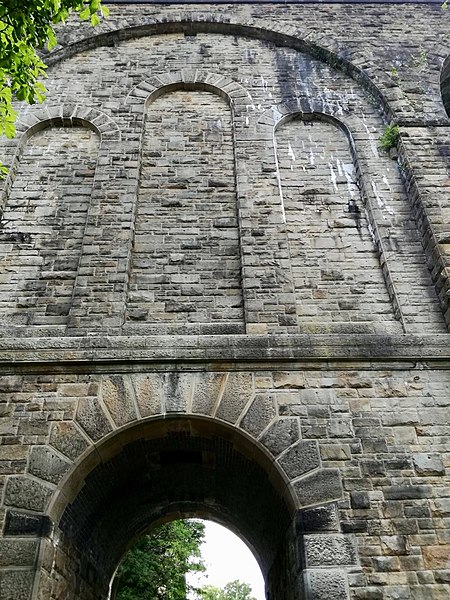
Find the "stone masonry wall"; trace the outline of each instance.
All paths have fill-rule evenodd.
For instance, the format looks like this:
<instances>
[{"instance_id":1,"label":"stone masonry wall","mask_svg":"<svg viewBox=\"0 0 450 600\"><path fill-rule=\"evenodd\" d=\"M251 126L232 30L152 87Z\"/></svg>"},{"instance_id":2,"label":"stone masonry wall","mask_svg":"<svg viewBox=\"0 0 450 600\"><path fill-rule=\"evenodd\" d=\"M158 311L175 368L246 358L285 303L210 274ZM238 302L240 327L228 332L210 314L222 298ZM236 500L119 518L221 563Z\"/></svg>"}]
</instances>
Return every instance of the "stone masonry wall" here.
<instances>
[{"instance_id":1,"label":"stone masonry wall","mask_svg":"<svg viewBox=\"0 0 450 600\"><path fill-rule=\"evenodd\" d=\"M449 371L387 368L376 373L368 369L344 368L325 371L313 369L242 372L144 373L132 375L67 375L3 377L1 384L3 405L2 427L3 517L6 537L1 546L9 549L8 566L16 555L22 556L22 578L26 579L35 559L37 548L32 529L25 533L20 520L45 513L45 508L69 466L90 447L120 428L157 414L213 415L248 433L265 447L288 476L301 508L337 499L341 532L335 540L336 529L306 535L305 572L329 565L344 572L353 598L445 598L449 591L448 574L449 543L446 522L450 492L446 477L449 450L447 426ZM316 547L315 542L338 544L341 535L358 549L356 560L345 553L339 558ZM338 471L343 486L331 482ZM319 483L321 472L328 473L327 483ZM55 590L48 598L59 597Z\"/></svg>"},{"instance_id":2,"label":"stone masonry wall","mask_svg":"<svg viewBox=\"0 0 450 600\"><path fill-rule=\"evenodd\" d=\"M383 277L356 181L353 161L345 134L334 125L315 121L305 122L295 118L277 129L277 152L282 192L288 227L288 237L299 321L328 323L332 326L340 321L351 322L366 321L370 319L390 322L395 329L394 312Z\"/></svg>"},{"instance_id":3,"label":"stone masonry wall","mask_svg":"<svg viewBox=\"0 0 450 600\"><path fill-rule=\"evenodd\" d=\"M215 518L240 532L257 554L266 579L268 600L444 600L450 596L450 487L449 483L450 321L448 15L436 5L307 4L165 5L141 3L111 5L111 15L95 30L73 18L59 33L59 44L48 56L47 100L43 106L20 107L17 139L1 141L0 158L12 168L3 186L0 240L0 595L2 600L104 600L119 558L137 536L160 519L188 514ZM399 124L400 137L389 153L378 141L388 123Z\"/></svg>"},{"instance_id":4,"label":"stone masonry wall","mask_svg":"<svg viewBox=\"0 0 450 600\"><path fill-rule=\"evenodd\" d=\"M21 156L7 207L3 214L2 241L2 271L0 320L5 325L60 325L67 323L67 316L72 303L72 295L80 258L87 214L92 192L92 185L97 159L99 141L94 132L81 128L50 128L36 133L28 141Z\"/></svg>"},{"instance_id":5,"label":"stone masonry wall","mask_svg":"<svg viewBox=\"0 0 450 600\"><path fill-rule=\"evenodd\" d=\"M147 110L135 234L128 301L128 319L167 323L193 321L202 323L217 322L235 322L243 324L242 293L240 285L240 255L237 216L232 129L229 108L224 100L208 92L178 92L168 93L152 102Z\"/></svg>"},{"instance_id":6,"label":"stone masonry wall","mask_svg":"<svg viewBox=\"0 0 450 600\"><path fill-rule=\"evenodd\" d=\"M116 156L99 156L94 185L93 205L90 208L71 307L68 307L69 334L107 326L111 333L161 333L170 326L187 327L190 332L445 331L436 291L445 310L445 249L435 270L428 271L425 250L435 256L434 246L429 247L427 233L418 229L397 164L379 148L378 139L385 127L371 96L347 76L304 53L269 42L220 34L199 33L191 37L182 33L138 37L109 47L97 47L60 63L50 71L48 109L33 109L25 120L61 113L61 105L67 107L68 121L88 116L90 107L102 109L92 122L94 128L98 118L115 122L123 142L115 146ZM153 177L155 196L160 199L148 206L144 197L150 166L140 139L156 142L152 124L152 105L162 118L160 133L170 155L160 157L160 163L172 158L184 126L177 103L169 102L175 86L197 89L197 95L207 84L210 103L223 102L223 127L226 132L226 102L212 98L229 94L231 125L227 128L234 147L227 147L226 169L215 162L223 177L209 177L207 190L223 198L226 190L230 205L224 218L219 212L215 223L198 224L217 257L231 257L220 272L205 260L185 265L189 273L177 275L183 269L181 242L176 230L170 226L172 241L165 240L166 255L154 261L150 244L158 244L159 224L151 217L158 203L176 202L180 189L167 186L182 185L169 179ZM321 226L329 241L305 290L292 269L291 254L297 245L302 245L300 230L286 231L286 218L291 218L284 204L283 186L300 185L304 170L291 171L276 153L275 144L290 143L297 150L310 143L306 127L290 140L283 137L287 127L294 127L279 120L301 113L322 114L337 120L336 125L344 129L349 144L343 164L354 164L352 193L357 182L359 203L348 202L347 178L326 165L319 171L319 151L311 172L321 178L321 186L305 188L320 192L325 184L341 202L340 223L351 223L359 213L366 277L375 283L358 288L358 277L346 267L342 285L333 277L333 264L354 262L342 232L333 232L333 221L324 222L316 211L302 214L309 231ZM138 278L153 277L148 271L140 275L140 264L152 266L156 280L140 292ZM156 238L142 247L144 215ZM303 298L316 288L324 288L323 273L329 289L319 289L313 302L318 308L308 308ZM190 181L185 196L201 194L205 181ZM331 156L338 130L330 124L326 130ZM208 147L208 139L193 141L204 160ZM199 273L213 272L217 292ZM172 289L178 277L187 278L187 285ZM185 95L184 107L196 101L194 93ZM300 167L301 159L289 161L289 168ZM149 108L144 108L153 91L160 99L151 98ZM169 226L163 210L157 214ZM233 224L236 209L240 227ZM199 284L205 289L200 303ZM123 77L124 65L133 65ZM244 315L240 316L242 294Z\"/></svg>"}]
</instances>

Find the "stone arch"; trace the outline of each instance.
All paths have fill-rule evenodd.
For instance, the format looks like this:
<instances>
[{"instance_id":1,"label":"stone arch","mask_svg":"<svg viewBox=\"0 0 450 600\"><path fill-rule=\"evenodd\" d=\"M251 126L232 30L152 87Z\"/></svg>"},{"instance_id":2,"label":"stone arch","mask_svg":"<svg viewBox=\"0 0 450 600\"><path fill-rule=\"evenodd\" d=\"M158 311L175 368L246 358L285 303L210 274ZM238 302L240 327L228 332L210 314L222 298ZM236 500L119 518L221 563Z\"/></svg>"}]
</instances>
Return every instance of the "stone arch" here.
<instances>
[{"instance_id":1,"label":"stone arch","mask_svg":"<svg viewBox=\"0 0 450 600\"><path fill-rule=\"evenodd\" d=\"M2 320L5 325L31 325L64 329L72 302L91 197L102 133L111 134L111 128L106 126L109 119L102 119L100 111L93 111L91 122L87 117L89 111L63 107L31 113L19 123L18 131L22 133L17 144L3 194L3 217L2 238L12 246L3 261L9 278L2 282L4 298Z\"/></svg>"},{"instance_id":2,"label":"stone arch","mask_svg":"<svg viewBox=\"0 0 450 600\"><path fill-rule=\"evenodd\" d=\"M246 100L248 96L247 90L240 84L229 77L219 74L211 72L188 69L184 69L177 72L169 72L156 75L141 82L130 91L127 98L127 104L131 104L134 106L145 105L162 95L178 89L194 90L196 89L208 91L216 94L224 98L232 110L237 105L245 106Z\"/></svg>"},{"instance_id":3,"label":"stone arch","mask_svg":"<svg viewBox=\"0 0 450 600\"><path fill-rule=\"evenodd\" d=\"M8 141L6 154L9 158L5 162L10 165L9 172L3 188L3 205L5 206L10 198L20 165L21 158L35 135L45 135L45 132L58 128L67 132L84 131L93 133L98 141L97 150L89 172L78 163L74 163L71 176L73 180L72 195L78 182L84 177L89 175L90 193L84 185L81 194L85 195L83 223L79 222L79 256L77 269L71 268L71 293L67 296L67 300L63 313L52 314L53 308L49 308L52 319L43 320L39 317L33 325L38 325L42 333L49 327L63 331L71 324L73 307L79 304L77 296L85 296L84 289L79 293L80 281L78 274L79 266L84 262L84 248L90 244L89 234L86 238L89 227L97 218L97 205L102 195L102 184L96 185L97 177L103 181L109 177L108 172L111 168L109 159L114 149L120 148L121 133L115 121L109 116L96 108L86 105L82 106L69 102L58 105L47 104L42 107L30 107L21 117L17 125L17 139ZM40 216L35 223L37 227L42 226L44 217ZM61 272L57 277L64 281L68 278ZM47 311L46 304L41 301L44 311ZM69 185L70 181L66 178L65 185ZM42 172L35 175L41 177Z\"/></svg>"},{"instance_id":4,"label":"stone arch","mask_svg":"<svg viewBox=\"0 0 450 600\"><path fill-rule=\"evenodd\" d=\"M160 74L142 82L129 93L127 101L136 116L141 111L142 145L140 151L140 180L133 234L125 329L130 332L166 328L170 331L221 333L238 333L244 330L244 312L241 279L240 225L236 176L235 108L246 96L245 90L230 78L208 72L202 74L196 70ZM178 157L169 171L166 166L173 142L165 138L170 132L183 145L186 165ZM213 94L219 100L207 103L205 94ZM194 228L189 228L193 211L197 216ZM174 117L170 118L173 102L178 102ZM186 209L189 213L188 222L182 219ZM190 111L189 120L185 120L186 109ZM159 178L152 177L156 167ZM177 216L174 221L174 206Z\"/></svg>"},{"instance_id":5,"label":"stone arch","mask_svg":"<svg viewBox=\"0 0 450 600\"><path fill-rule=\"evenodd\" d=\"M68 102L56 105L49 103L38 107L32 106L25 112L20 114L16 126L17 135L15 140L6 140L6 155L9 159L9 174L4 185L3 194L8 193L12 184L14 174L20 155L29 139L39 131L51 127L84 127L93 131L99 136L101 143L109 140L117 142L121 139L120 131L115 121L107 114L93 107L83 106Z\"/></svg>"},{"instance_id":6,"label":"stone arch","mask_svg":"<svg viewBox=\"0 0 450 600\"><path fill-rule=\"evenodd\" d=\"M340 319L363 323L369 312L370 318L377 319L377 310L381 310L382 321L386 320L386 303L392 302L392 318L396 317L405 330L405 324L394 282L388 269L382 274L383 258L379 263L378 254L383 257L383 244L367 195L354 140L349 128L343 121L332 114L316 111L293 111L291 107L281 107L280 111L273 114L274 127L275 155L280 181L280 192L283 201L283 188L290 191L290 200L284 208L291 215L292 239L290 243L292 267L294 271L299 271L296 284L298 317L300 321L311 319L311 311L319 310L320 320L333 327ZM290 166L281 162L279 138L286 127L290 128L294 139L289 137ZM299 247L297 242L298 228L305 216L301 214L309 205L309 210L317 212L317 219L312 219L307 232ZM334 256L332 248L329 259L326 248L336 235L345 250L345 258ZM299 157L303 169L310 167L305 163L312 163L306 188L298 188L302 173L296 168ZM307 139L296 145L296 122L310 127ZM308 267L309 262L314 254L316 242L322 244L320 274L316 273L319 265L314 262ZM360 305L360 298L369 298L373 295L376 299L375 304L365 308ZM316 292L312 291L312 298L308 297L307 291L312 285L316 286ZM324 176L324 168L328 168L330 181ZM307 162L301 160L304 154L308 154ZM358 289L357 295L352 297L352 289L356 293L355 285ZM315 134L314 128L320 128L319 133ZM302 195L296 195L300 189Z\"/></svg>"},{"instance_id":7,"label":"stone arch","mask_svg":"<svg viewBox=\"0 0 450 600\"><path fill-rule=\"evenodd\" d=\"M339 50L339 44L332 40L328 35L317 42L298 30L295 25L272 25L270 29L260 24L254 18L238 22L220 20L220 16L211 13L197 12L188 13L184 11L178 16L171 16L171 20L158 21L154 16L146 17L146 23L142 25L142 17L134 23L129 18L125 28L112 29L93 36L91 32L86 32L83 37L51 52L46 62L51 65L85 50L137 37L166 33L184 33L189 36L198 33L219 33L272 41L276 45L284 46L299 50L347 74L357 82L362 84L379 101L385 112L388 119L395 118L395 110L389 105L396 100L397 87L387 73L372 63L364 53L352 52L350 61ZM106 21L105 28L110 28L110 24ZM365 68L360 68L357 64L363 64ZM381 84L386 84L382 90Z\"/></svg>"},{"instance_id":8,"label":"stone arch","mask_svg":"<svg viewBox=\"0 0 450 600\"><path fill-rule=\"evenodd\" d=\"M307 98L273 107L261 115L255 127L255 137L265 135L267 139L272 138L276 147L275 133L278 127L291 119L298 117L306 122L315 120L330 124L341 131L348 142L349 154L354 165L354 181L357 185L356 194L361 200L361 207L349 206L347 217L354 219L359 215L350 211L359 211L367 222L395 316L404 332L414 332L419 321L426 322L437 331L443 331L443 317L436 303L435 312L430 314L429 291L432 284L430 273L425 268L424 251L417 223L413 221L414 229L407 223L414 219L409 197L401 174L396 164L383 152L376 147L376 141L382 131L381 127L378 133L368 135L367 125L359 115L333 103L324 104L319 98ZM404 292L405 275L411 262L419 265L408 283L412 288L417 287L417 297L423 300L411 302L410 294ZM282 203L281 183L275 151L272 168L277 178ZM403 191L395 199L391 192L395 185ZM393 172L391 185L387 183L386 174L389 170ZM410 257L401 256L405 248ZM398 324L392 322L393 330L398 330Z\"/></svg>"},{"instance_id":9,"label":"stone arch","mask_svg":"<svg viewBox=\"0 0 450 600\"><path fill-rule=\"evenodd\" d=\"M257 390L252 372L171 372L104 376L87 388L91 394L79 400L75 419L53 423L47 444L35 444L31 449L25 475L9 476L5 489L6 523L4 534L12 550L23 547L24 529L42 538L37 556L37 539L30 539L27 555L32 569L38 561L33 599L43 599L59 593L66 599L106 598L108 585L118 562L132 541L161 519L194 515L213 518L239 532L256 554L263 571L271 600L294 600L312 598L326 588L326 577L334 579L342 598L347 597L346 568L353 568L358 564L352 539L341 533L335 504L343 493L338 469L322 467L317 441L301 439L298 416L278 416L273 395ZM295 385L295 381L280 374L280 385Z\"/></svg>"},{"instance_id":10,"label":"stone arch","mask_svg":"<svg viewBox=\"0 0 450 600\"><path fill-rule=\"evenodd\" d=\"M18 162L28 140L36 133L50 127L83 127L96 133L100 139L100 151L103 145L110 140L117 143L121 138L121 134L115 121L107 114L93 107L80 106L75 103L65 103L56 105L46 104L40 107L32 106L25 112L20 114L16 126L16 139L10 140L5 140L6 152L6 162L9 166L9 172L2 189L3 203L10 192Z\"/></svg>"}]
</instances>

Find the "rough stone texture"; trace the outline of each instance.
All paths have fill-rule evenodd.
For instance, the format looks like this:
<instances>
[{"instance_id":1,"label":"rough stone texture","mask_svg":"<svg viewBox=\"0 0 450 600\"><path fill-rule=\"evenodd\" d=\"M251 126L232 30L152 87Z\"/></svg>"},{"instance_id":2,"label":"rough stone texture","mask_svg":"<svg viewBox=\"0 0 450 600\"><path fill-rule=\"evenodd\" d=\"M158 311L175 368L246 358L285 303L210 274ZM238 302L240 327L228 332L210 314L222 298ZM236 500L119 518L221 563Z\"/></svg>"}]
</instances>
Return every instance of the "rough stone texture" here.
<instances>
[{"instance_id":1,"label":"rough stone texture","mask_svg":"<svg viewBox=\"0 0 450 600\"><path fill-rule=\"evenodd\" d=\"M284 419L280 419L273 423L267 431L261 436L260 440L264 445L275 457L296 442L299 436L299 426L296 419L286 418Z\"/></svg>"},{"instance_id":2,"label":"rough stone texture","mask_svg":"<svg viewBox=\"0 0 450 600\"><path fill-rule=\"evenodd\" d=\"M108 411L117 425L121 426L137 418L132 396L131 395L131 386L126 378L120 377L112 377L102 382L101 398Z\"/></svg>"},{"instance_id":3,"label":"rough stone texture","mask_svg":"<svg viewBox=\"0 0 450 600\"><path fill-rule=\"evenodd\" d=\"M61 478L70 466L70 462L64 459L53 452L47 447L34 446L30 454L28 470L29 473L45 481L56 484Z\"/></svg>"},{"instance_id":4,"label":"rough stone texture","mask_svg":"<svg viewBox=\"0 0 450 600\"><path fill-rule=\"evenodd\" d=\"M276 415L274 396L270 394L257 393L251 405L248 409L243 419L241 420L240 425L243 429L255 437L257 437L266 427Z\"/></svg>"},{"instance_id":5,"label":"rough stone texture","mask_svg":"<svg viewBox=\"0 0 450 600\"><path fill-rule=\"evenodd\" d=\"M117 562L134 534L168 515L210 516L233 527L248 539L262 563L270 600L376 599L441 600L450 597L449 532L450 285L449 104L448 15L436 4L259 4L113 4L110 17L94 30L74 19L60 32L59 45L49 55L48 101L42 106L21 107L17 139L1 141L0 152L13 174L4 184L4 215L0 229L0 367L0 554L0 597L4 600L104 600ZM399 144L387 154L378 139L390 121L400 123ZM35 598L30 596L35 574L28 565L39 570Z\"/></svg>"},{"instance_id":6,"label":"rough stone texture","mask_svg":"<svg viewBox=\"0 0 450 600\"><path fill-rule=\"evenodd\" d=\"M275 412L270 414L271 423L259 437L268 449L286 463L286 470L300 505L306 507L296 530L299 536L339 531L355 537L359 559L356 571L348 573L350 595L359 598L376 586L378 597L389 598L392 594L443 595L449 583L446 579L448 552L444 522L450 511L446 472L449 431L444 419L448 409L449 371L442 369L405 368L403 361L400 369L346 368L323 370L324 359L315 359L319 369L311 369L311 358L303 359L302 388L294 370L287 376L283 362L283 385L280 389L280 371L271 368L270 358L258 370L224 374L222 368L217 372L192 372L165 374L144 371L128 376L140 407L149 402L143 399L150 389L154 414L162 414L162 407L168 406L192 416L191 432L205 431L206 424L197 423L192 413L195 397L204 409L204 416L213 417L218 401L241 415L239 427L243 427L248 414L251 421L255 396L269 397ZM0 418L3 429L1 454L4 458L5 500L10 515L21 510L42 511L52 492L52 486L44 483L58 468L54 460L46 463L44 458L58 452L74 461L92 444L89 426L97 443L119 426L107 417L98 398L106 383L123 378L117 375L41 374L10 378L1 381L2 395L10 408ZM33 527L20 526L17 517L5 521L5 535L38 535L49 528L37 523ZM303 474L301 449L317 449L313 463L314 472ZM207 453L197 459L198 451L193 451L186 460L201 460L204 465L214 465L217 459ZM177 443L164 461L178 460ZM33 474L33 479L19 479L18 474L27 470ZM84 479L77 474L71 488L75 491ZM145 432L153 431L145 414ZM191 346L184 340L180 353ZM78 411L69 408L73 402L80 406ZM297 416L285 416L287 408ZM411 586L406 577L418 582ZM205 338L202 342L209 345L211 338ZM295 559L302 565L301 553ZM256 354L262 356L259 345Z\"/></svg>"},{"instance_id":7,"label":"rough stone texture","mask_svg":"<svg viewBox=\"0 0 450 600\"><path fill-rule=\"evenodd\" d=\"M370 236L366 215L363 210L362 201L356 182L356 169L345 134L334 125L315 121L305 122L297 117L277 129L277 152L286 218L297 309L297 317L300 324L313 322L332 330L343 322L385 321L387 327L395 327L394 314L379 266L376 248Z\"/></svg>"},{"instance_id":8,"label":"rough stone texture","mask_svg":"<svg viewBox=\"0 0 450 600\"><path fill-rule=\"evenodd\" d=\"M342 497L342 492L340 476L338 470L325 470L325 469L313 474L308 475L294 483L294 488L298 498L300 506L304 507L310 505L318 504L322 501L331 501L336 500Z\"/></svg>"},{"instance_id":9,"label":"rough stone texture","mask_svg":"<svg viewBox=\"0 0 450 600\"><path fill-rule=\"evenodd\" d=\"M303 510L299 512L297 527L300 532L306 532L334 531L339 530L340 525L339 521L338 512L336 504L332 503L325 506L308 509Z\"/></svg>"},{"instance_id":10,"label":"rough stone texture","mask_svg":"<svg viewBox=\"0 0 450 600\"><path fill-rule=\"evenodd\" d=\"M138 376L133 379L137 402L141 415L144 417L151 415L158 414L161 410L162 380L160 376L153 374L145 376Z\"/></svg>"},{"instance_id":11,"label":"rough stone texture","mask_svg":"<svg viewBox=\"0 0 450 600\"><path fill-rule=\"evenodd\" d=\"M418 475L445 475L445 469L441 455L435 454L414 454L412 457L413 464L416 471Z\"/></svg>"},{"instance_id":12,"label":"rough stone texture","mask_svg":"<svg viewBox=\"0 0 450 600\"><path fill-rule=\"evenodd\" d=\"M33 579L33 571L18 570L16 571L0 571L0 592L2 600L30 600L30 590Z\"/></svg>"},{"instance_id":13,"label":"rough stone texture","mask_svg":"<svg viewBox=\"0 0 450 600\"><path fill-rule=\"evenodd\" d=\"M35 560L35 556L38 544L36 540L16 540L4 539L0 541L0 565L3 567L13 566L18 567L28 567L33 566Z\"/></svg>"},{"instance_id":14,"label":"rough stone texture","mask_svg":"<svg viewBox=\"0 0 450 600\"><path fill-rule=\"evenodd\" d=\"M307 589L307 597L313 600L334 600L338 598L346 598L348 593L345 572L337 570L331 570L325 569L321 570L317 569L308 569L306 573Z\"/></svg>"},{"instance_id":15,"label":"rough stone texture","mask_svg":"<svg viewBox=\"0 0 450 600\"><path fill-rule=\"evenodd\" d=\"M153 101L147 109L131 271L127 309L127 319L134 321L156 322L174 326L188 322L202 323L243 322L242 295L240 284L239 244L236 203L233 142L230 110L224 100L209 92L194 91L190 92L174 91Z\"/></svg>"},{"instance_id":16,"label":"rough stone texture","mask_svg":"<svg viewBox=\"0 0 450 600\"><path fill-rule=\"evenodd\" d=\"M221 390L225 384L226 376L225 374L205 373L197 376L192 404L192 412L207 415L211 415Z\"/></svg>"},{"instance_id":17,"label":"rough stone texture","mask_svg":"<svg viewBox=\"0 0 450 600\"><path fill-rule=\"evenodd\" d=\"M319 467L320 465L320 457L317 442L313 441L301 441L292 445L278 460L279 463L285 471L289 478L295 478Z\"/></svg>"},{"instance_id":18,"label":"rough stone texture","mask_svg":"<svg viewBox=\"0 0 450 600\"><path fill-rule=\"evenodd\" d=\"M74 460L88 447L88 442L76 428L73 423L63 422L58 422L51 425L50 436L50 443L52 446L71 459Z\"/></svg>"},{"instance_id":19,"label":"rough stone texture","mask_svg":"<svg viewBox=\"0 0 450 600\"><path fill-rule=\"evenodd\" d=\"M216 415L218 417L232 423L236 422L250 398L252 394L253 386L252 374L248 373L229 373L225 389L222 396Z\"/></svg>"},{"instance_id":20,"label":"rough stone texture","mask_svg":"<svg viewBox=\"0 0 450 600\"><path fill-rule=\"evenodd\" d=\"M319 535L306 535L304 538L306 563L307 567L332 566L337 564L342 565L352 565L357 563L357 559L356 550L353 542L349 536L335 535Z\"/></svg>"},{"instance_id":21,"label":"rough stone texture","mask_svg":"<svg viewBox=\"0 0 450 600\"><path fill-rule=\"evenodd\" d=\"M56 326L66 324L70 307L82 246L87 214L92 192L92 185L98 150L98 136L83 127L71 128L51 128L35 134L28 140L15 175L15 179L4 216L5 223L2 229L3 278L0 283L0 321L5 325L37 326L42 325Z\"/></svg>"},{"instance_id":22,"label":"rough stone texture","mask_svg":"<svg viewBox=\"0 0 450 600\"><path fill-rule=\"evenodd\" d=\"M77 421L80 425L93 440L99 440L113 429L111 424L103 411L100 407L99 401L95 399L88 399L84 400L80 400L77 413Z\"/></svg>"},{"instance_id":23,"label":"rough stone texture","mask_svg":"<svg viewBox=\"0 0 450 600\"><path fill-rule=\"evenodd\" d=\"M4 501L6 505L37 511L43 511L52 493L53 489L44 485L44 483L23 476L9 477L6 485Z\"/></svg>"},{"instance_id":24,"label":"rough stone texture","mask_svg":"<svg viewBox=\"0 0 450 600\"><path fill-rule=\"evenodd\" d=\"M164 407L166 412L185 412L191 403L193 383L192 375L186 374L170 373L165 375L163 387L164 387L164 396L165 400Z\"/></svg>"},{"instance_id":25,"label":"rough stone texture","mask_svg":"<svg viewBox=\"0 0 450 600\"><path fill-rule=\"evenodd\" d=\"M4 529L4 534L7 536L17 536L21 537L34 536L42 536L50 534L50 524L48 516L30 514L30 513L8 509L6 513Z\"/></svg>"}]
</instances>

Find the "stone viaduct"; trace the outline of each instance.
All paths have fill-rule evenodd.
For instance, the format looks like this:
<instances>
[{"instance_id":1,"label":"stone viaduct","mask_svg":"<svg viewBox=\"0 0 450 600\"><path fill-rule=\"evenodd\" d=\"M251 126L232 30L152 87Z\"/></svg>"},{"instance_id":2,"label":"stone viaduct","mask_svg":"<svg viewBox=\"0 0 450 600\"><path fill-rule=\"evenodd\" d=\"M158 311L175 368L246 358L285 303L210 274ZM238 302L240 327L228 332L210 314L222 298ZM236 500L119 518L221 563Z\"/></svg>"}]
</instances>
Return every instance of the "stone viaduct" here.
<instances>
[{"instance_id":1,"label":"stone viaduct","mask_svg":"<svg viewBox=\"0 0 450 600\"><path fill-rule=\"evenodd\" d=\"M268 600L442 600L450 598L450 126L450 15L433 3L163 3L110 1L111 16L94 29L74 18L59 33L59 44L48 56L47 100L42 106L21 107L17 139L1 142L0 158L11 170L3 185L0 230L0 600L107 600L112 577L123 554L140 535L162 520L194 515L217 520L238 533L253 550L265 575ZM378 141L389 124L399 126L399 138L388 153Z\"/></svg>"}]
</instances>

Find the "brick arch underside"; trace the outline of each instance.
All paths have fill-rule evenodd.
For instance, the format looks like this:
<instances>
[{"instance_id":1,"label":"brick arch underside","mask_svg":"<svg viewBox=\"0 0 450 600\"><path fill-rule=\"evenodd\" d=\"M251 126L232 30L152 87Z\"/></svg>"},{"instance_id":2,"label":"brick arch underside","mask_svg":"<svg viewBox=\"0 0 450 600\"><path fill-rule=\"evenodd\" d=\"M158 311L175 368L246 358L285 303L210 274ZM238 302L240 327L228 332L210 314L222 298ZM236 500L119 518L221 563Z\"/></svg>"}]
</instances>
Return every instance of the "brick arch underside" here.
<instances>
[{"instance_id":1,"label":"brick arch underside","mask_svg":"<svg viewBox=\"0 0 450 600\"><path fill-rule=\"evenodd\" d=\"M167 419L145 424L124 432L117 437L114 450L111 446L106 450L111 456L94 467L85 478L82 488L65 510L59 523L59 543L57 551L65 565L66 580L76 579L78 590L73 597L87 598L106 597L109 583L117 565L129 545L153 524L163 519L190 516L210 517L230 527L241 534L255 552L266 578L278 550L282 544L292 518L293 506L286 494L284 482L260 451L241 436L222 425L189 418L172 417Z\"/></svg>"},{"instance_id":2,"label":"brick arch underside","mask_svg":"<svg viewBox=\"0 0 450 600\"><path fill-rule=\"evenodd\" d=\"M442 100L446 113L450 118L450 56L447 56L443 64L440 77L440 87Z\"/></svg>"}]
</instances>

